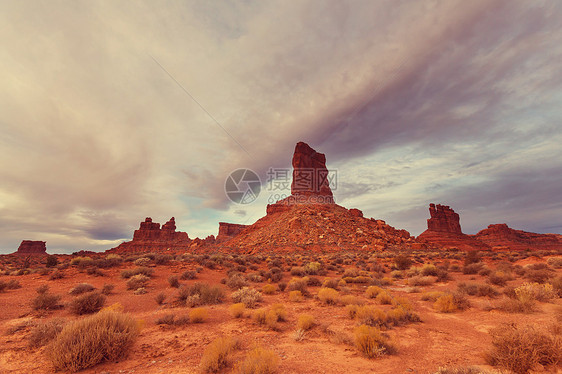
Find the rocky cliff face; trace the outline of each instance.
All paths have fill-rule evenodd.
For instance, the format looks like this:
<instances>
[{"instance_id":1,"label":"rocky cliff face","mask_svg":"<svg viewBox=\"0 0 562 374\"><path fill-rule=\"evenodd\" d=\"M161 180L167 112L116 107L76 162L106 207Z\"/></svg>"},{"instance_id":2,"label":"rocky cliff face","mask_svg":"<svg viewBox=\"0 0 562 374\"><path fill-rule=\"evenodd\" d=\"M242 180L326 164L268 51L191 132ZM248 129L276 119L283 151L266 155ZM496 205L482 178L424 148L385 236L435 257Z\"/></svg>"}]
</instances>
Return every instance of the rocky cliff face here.
<instances>
[{"instance_id":1,"label":"rocky cliff face","mask_svg":"<svg viewBox=\"0 0 562 374\"><path fill-rule=\"evenodd\" d=\"M147 217L144 222L141 222L138 230L135 230L132 241L122 243L117 247L108 252L127 253L134 253L164 250L188 249L192 243L192 241L185 232L180 232L176 231L175 217L173 217L161 227L159 223L153 222L151 218Z\"/></svg>"},{"instance_id":2,"label":"rocky cliff face","mask_svg":"<svg viewBox=\"0 0 562 374\"><path fill-rule=\"evenodd\" d=\"M540 234L518 230L511 229L507 224L493 224L482 230L472 237L489 245L494 249L524 250L527 249L562 249L562 235L556 234Z\"/></svg>"},{"instance_id":3,"label":"rocky cliff face","mask_svg":"<svg viewBox=\"0 0 562 374\"><path fill-rule=\"evenodd\" d=\"M46 254L46 241L39 241L23 240L15 253L15 254L28 255L37 255Z\"/></svg>"},{"instance_id":4,"label":"rocky cliff face","mask_svg":"<svg viewBox=\"0 0 562 374\"><path fill-rule=\"evenodd\" d=\"M452 248L457 248L463 250L480 250L491 249L488 245L477 239L462 233L459 215L452 210L449 206L431 203L429 207L430 217L427 221L428 229L418 236L417 241L425 243L430 247L447 249Z\"/></svg>"},{"instance_id":5,"label":"rocky cliff face","mask_svg":"<svg viewBox=\"0 0 562 374\"><path fill-rule=\"evenodd\" d=\"M291 194L302 202L323 203L334 203L333 196L329 183L329 174L326 165L326 158L324 154L317 152L304 142L300 142L296 145L292 160L293 172L293 178L291 186ZM310 197L317 197L312 199Z\"/></svg>"},{"instance_id":6,"label":"rocky cliff face","mask_svg":"<svg viewBox=\"0 0 562 374\"><path fill-rule=\"evenodd\" d=\"M223 242L227 240L232 238L240 233L244 229L248 226L246 225L229 223L223 222L219 222L219 231L215 241L219 242Z\"/></svg>"}]
</instances>

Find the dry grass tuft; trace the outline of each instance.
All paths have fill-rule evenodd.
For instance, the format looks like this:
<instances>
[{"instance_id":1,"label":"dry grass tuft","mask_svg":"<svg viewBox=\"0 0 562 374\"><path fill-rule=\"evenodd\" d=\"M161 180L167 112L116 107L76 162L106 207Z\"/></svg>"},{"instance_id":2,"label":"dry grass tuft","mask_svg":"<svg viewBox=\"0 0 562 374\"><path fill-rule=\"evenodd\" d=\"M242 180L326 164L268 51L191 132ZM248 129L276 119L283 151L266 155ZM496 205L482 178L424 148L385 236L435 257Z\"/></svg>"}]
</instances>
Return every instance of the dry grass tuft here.
<instances>
[{"instance_id":1,"label":"dry grass tuft","mask_svg":"<svg viewBox=\"0 0 562 374\"><path fill-rule=\"evenodd\" d=\"M273 374L277 372L279 363L279 356L274 352L270 350L258 347L248 353L244 361L235 366L235 373L240 374Z\"/></svg>"},{"instance_id":2,"label":"dry grass tuft","mask_svg":"<svg viewBox=\"0 0 562 374\"><path fill-rule=\"evenodd\" d=\"M211 342L206 348L202 357L200 365L200 371L207 373L216 372L230 365L230 354L235 350L239 348L239 343L237 340L230 337L220 337Z\"/></svg>"},{"instance_id":3,"label":"dry grass tuft","mask_svg":"<svg viewBox=\"0 0 562 374\"><path fill-rule=\"evenodd\" d=\"M492 365L511 370L517 374L524 374L540 365L546 367L559 365L562 361L562 337L554 335L550 333L541 331L531 326L519 327L513 324L501 326L495 329L490 332L493 348L487 355L487 361Z\"/></svg>"},{"instance_id":4,"label":"dry grass tuft","mask_svg":"<svg viewBox=\"0 0 562 374\"><path fill-rule=\"evenodd\" d=\"M139 330L138 325L132 317L118 312L104 311L95 315L67 324L53 342L47 346L47 355L56 370L78 371L98 364L104 361L114 361L125 356L137 338Z\"/></svg>"},{"instance_id":5,"label":"dry grass tuft","mask_svg":"<svg viewBox=\"0 0 562 374\"><path fill-rule=\"evenodd\" d=\"M365 325L361 325L354 330L356 348L367 358L372 358L379 357L386 354L392 354L396 352L396 347L391 343L389 338L382 334L380 330L377 328Z\"/></svg>"}]
</instances>

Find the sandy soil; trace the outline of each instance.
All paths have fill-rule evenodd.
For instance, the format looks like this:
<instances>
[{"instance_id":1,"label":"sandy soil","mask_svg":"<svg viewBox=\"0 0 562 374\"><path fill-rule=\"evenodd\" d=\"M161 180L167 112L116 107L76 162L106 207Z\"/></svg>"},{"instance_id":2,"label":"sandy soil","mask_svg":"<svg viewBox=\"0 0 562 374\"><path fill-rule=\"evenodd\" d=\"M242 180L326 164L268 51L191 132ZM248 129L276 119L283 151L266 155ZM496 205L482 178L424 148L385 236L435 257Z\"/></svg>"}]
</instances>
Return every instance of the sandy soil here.
<instances>
[{"instance_id":1,"label":"sandy soil","mask_svg":"<svg viewBox=\"0 0 562 374\"><path fill-rule=\"evenodd\" d=\"M186 315L190 308L174 306L177 289L170 287L167 279L170 274L180 274L187 269L194 269L198 264L173 261L166 265L151 265L155 272L144 295L137 295L126 289L125 280L120 277L121 270L136 267L130 262L114 268L103 270L105 276L91 276L72 266L64 270L65 278L49 281L48 275L30 274L18 276L0 276L0 280L18 279L23 288L0 292L0 373L50 373L55 372L45 354L45 347L29 348L28 343L31 326L37 322L59 317L69 320L80 318L71 314L67 308L44 313L33 312L29 304L36 294L36 288L43 284L49 285L51 293L62 295L62 303L67 303L73 298L67 292L78 283L87 282L99 289L106 283L115 284L114 293L107 297L106 305L120 303L126 312L143 321L144 328L128 357L117 363L104 363L83 371L83 373L196 373L205 347L214 339L223 335L239 337L243 348L233 356L234 361L242 359L247 351L257 344L274 350L280 357L279 373L432 373L440 367L471 366L493 369L486 364L483 354L491 345L489 330L503 323L532 324L543 326L560 322L555 319L562 300L556 299L549 303L539 303L538 311L530 314L508 313L485 308L495 301L484 297L468 297L472 306L468 310L452 313L438 313L432 307L432 301L421 301L422 292L436 290L455 290L458 282L484 283L488 277L449 271L452 281L419 287L420 293L411 293L405 279L399 279L387 288L393 296L403 296L411 301L422 322L392 328L387 331L399 347L397 354L374 359L365 358L351 345L339 343L326 330L350 336L357 323L348 317L345 306L326 306L314 297L320 287L309 287L312 296L301 302L289 302L288 292L277 292L273 295L265 295L260 307L282 302L288 311L288 321L280 323L281 331L273 331L264 326L258 325L249 318L235 319L229 313L230 297L222 304L210 306L209 320L203 323L180 326L157 325L154 320L165 314ZM296 342L293 337L298 315L303 313L312 314L320 325L307 332L303 340ZM182 280L182 285L200 281L218 285L226 275L226 269L218 267L213 270L205 268L195 280ZM347 287L352 294L363 297L367 285L352 284ZM154 296L163 291L167 296L166 303L159 307ZM544 262L544 258L525 258L520 264ZM518 285L526 280L518 276L507 285ZM251 283L252 287L259 289L266 283ZM342 277L331 270L326 277ZM283 281L289 281L292 276L285 271ZM374 300L364 298L365 302L379 306ZM228 296L233 292L222 284ZM494 262L488 260L488 266L494 268ZM223 373L230 372L232 368L226 368ZM347 269L353 265L342 265Z\"/></svg>"}]
</instances>

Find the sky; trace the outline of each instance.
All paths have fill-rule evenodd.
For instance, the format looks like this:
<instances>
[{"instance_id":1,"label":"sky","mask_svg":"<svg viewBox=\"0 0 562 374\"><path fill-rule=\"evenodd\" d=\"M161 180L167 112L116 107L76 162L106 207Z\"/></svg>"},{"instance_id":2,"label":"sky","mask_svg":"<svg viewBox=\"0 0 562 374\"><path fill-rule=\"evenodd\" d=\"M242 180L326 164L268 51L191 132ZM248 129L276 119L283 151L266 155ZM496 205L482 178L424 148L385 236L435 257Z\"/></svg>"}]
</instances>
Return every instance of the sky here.
<instances>
[{"instance_id":1,"label":"sky","mask_svg":"<svg viewBox=\"0 0 562 374\"><path fill-rule=\"evenodd\" d=\"M130 238L142 219L149 216L162 224L174 215L178 228L193 238L217 233L219 221L250 224L265 215L266 204L285 192L268 188L267 171L289 169L295 144L302 140L326 155L328 168L338 172L333 191L337 203L418 235L425 229L429 202L447 204L460 214L463 231L471 235L493 223L505 223L518 230L562 234L562 2L537 0L431 0L157 1L7 1L0 4L0 253L13 253L23 239L46 241L49 253L109 249ZM223 187L230 172L242 168L254 170L263 182L260 196L249 205L230 202Z\"/></svg>"}]
</instances>

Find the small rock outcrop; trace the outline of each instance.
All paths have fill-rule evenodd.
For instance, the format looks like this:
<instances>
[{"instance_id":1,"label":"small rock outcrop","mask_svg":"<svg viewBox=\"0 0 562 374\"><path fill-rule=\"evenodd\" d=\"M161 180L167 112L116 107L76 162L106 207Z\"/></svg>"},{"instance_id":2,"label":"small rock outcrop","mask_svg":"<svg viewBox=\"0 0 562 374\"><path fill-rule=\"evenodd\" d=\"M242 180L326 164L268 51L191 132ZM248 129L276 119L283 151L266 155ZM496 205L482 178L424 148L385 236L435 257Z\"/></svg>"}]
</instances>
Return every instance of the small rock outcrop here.
<instances>
[{"instance_id":1,"label":"small rock outcrop","mask_svg":"<svg viewBox=\"0 0 562 374\"><path fill-rule=\"evenodd\" d=\"M232 238L240 233L244 229L248 226L247 225L222 222L219 222L219 231L215 241L219 242L223 242L227 240Z\"/></svg>"},{"instance_id":2,"label":"small rock outcrop","mask_svg":"<svg viewBox=\"0 0 562 374\"><path fill-rule=\"evenodd\" d=\"M460 222L460 216L452 209L448 205L435 204L431 203L429 207L430 217L427 221L428 229L418 236L417 240L429 246L442 249L457 248L463 250L478 250L491 249L488 245L468 235L462 233Z\"/></svg>"},{"instance_id":3,"label":"small rock outcrop","mask_svg":"<svg viewBox=\"0 0 562 374\"><path fill-rule=\"evenodd\" d=\"M505 249L512 250L527 250L540 249L555 250L562 249L562 235L556 234L541 234L512 229L506 224L493 224L479 232L473 237L487 244L497 250Z\"/></svg>"},{"instance_id":4,"label":"small rock outcrop","mask_svg":"<svg viewBox=\"0 0 562 374\"><path fill-rule=\"evenodd\" d=\"M23 240L15 253L15 254L28 255L39 255L46 254L46 241L41 241Z\"/></svg>"},{"instance_id":5,"label":"small rock outcrop","mask_svg":"<svg viewBox=\"0 0 562 374\"><path fill-rule=\"evenodd\" d=\"M161 227L159 223L153 222L151 217L147 217L144 222L141 222L138 230L135 230L132 241L122 243L117 247L107 252L127 253L146 252L146 251L176 249L187 249L191 245L192 241L185 232L180 232L176 231L175 217L173 217Z\"/></svg>"}]
</instances>

